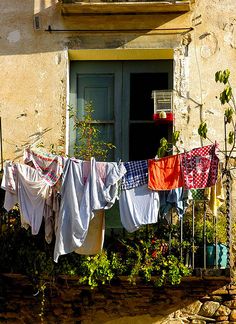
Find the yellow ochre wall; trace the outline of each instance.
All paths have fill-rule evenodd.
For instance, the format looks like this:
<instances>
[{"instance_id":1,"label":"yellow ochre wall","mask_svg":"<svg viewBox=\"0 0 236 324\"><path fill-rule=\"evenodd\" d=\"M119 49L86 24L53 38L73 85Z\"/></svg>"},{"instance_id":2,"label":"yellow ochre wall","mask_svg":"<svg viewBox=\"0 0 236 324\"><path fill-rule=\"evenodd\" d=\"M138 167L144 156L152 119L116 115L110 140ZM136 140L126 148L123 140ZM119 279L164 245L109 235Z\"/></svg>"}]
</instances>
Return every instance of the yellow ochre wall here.
<instances>
[{"instance_id":1,"label":"yellow ochre wall","mask_svg":"<svg viewBox=\"0 0 236 324\"><path fill-rule=\"evenodd\" d=\"M221 1L215 0L210 1L197 0L192 4L189 12L165 12L142 14L119 14L107 15L83 14L61 15L61 3L55 0L1 0L0 5L1 20L0 47L1 84L0 89L0 114L2 121L3 145L3 158L19 160L25 147L42 143L47 147L51 144L65 151L68 131L66 109L68 102L69 59L151 59L174 58L174 87L176 95L174 107L175 115L175 128L182 131L181 135L185 148L191 148L201 144L197 132L197 126L201 119L208 121L210 134L223 145L223 111L217 97L221 88L214 80L215 70L230 68L232 75L232 83L236 84L235 62L236 54L235 17L236 9L234 0ZM52 29L80 31L48 32L49 25ZM34 29L34 18L39 19L39 30Z\"/></svg>"}]
</instances>

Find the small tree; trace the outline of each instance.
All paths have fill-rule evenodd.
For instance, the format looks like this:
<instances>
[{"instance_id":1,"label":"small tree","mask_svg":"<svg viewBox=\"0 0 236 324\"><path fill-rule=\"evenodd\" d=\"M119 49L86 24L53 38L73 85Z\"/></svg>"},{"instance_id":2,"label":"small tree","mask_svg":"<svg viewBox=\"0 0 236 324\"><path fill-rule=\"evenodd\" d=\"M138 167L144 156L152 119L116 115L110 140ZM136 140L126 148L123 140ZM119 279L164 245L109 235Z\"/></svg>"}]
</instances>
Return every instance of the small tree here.
<instances>
[{"instance_id":1,"label":"small tree","mask_svg":"<svg viewBox=\"0 0 236 324\"><path fill-rule=\"evenodd\" d=\"M215 74L215 81L224 84L224 89L220 94L219 99L221 103L225 108L224 114L225 138L225 160L224 171L226 172L232 169L230 165L230 159L236 147L236 136L235 138L236 130L236 125L235 121L236 113L236 104L229 78L230 78L230 71L227 69L222 71L217 71ZM198 129L198 133L201 137L206 139L208 130L207 128L207 124L204 120L200 125ZM227 128L229 128L228 135L227 132ZM228 149L228 145L230 145L230 149Z\"/></svg>"},{"instance_id":2,"label":"small tree","mask_svg":"<svg viewBox=\"0 0 236 324\"><path fill-rule=\"evenodd\" d=\"M106 142L101 139L100 131L97 126L97 121L93 119L92 115L93 115L94 111L93 107L92 102L87 102L84 109L84 114L82 119L79 119L73 109L70 109L70 116L74 121L74 129L77 133L78 137L76 142L74 145L74 153L75 157L81 159L86 160L90 160L91 157L95 157L96 160L104 160L107 158L109 151L116 147L111 143Z\"/></svg>"}]
</instances>

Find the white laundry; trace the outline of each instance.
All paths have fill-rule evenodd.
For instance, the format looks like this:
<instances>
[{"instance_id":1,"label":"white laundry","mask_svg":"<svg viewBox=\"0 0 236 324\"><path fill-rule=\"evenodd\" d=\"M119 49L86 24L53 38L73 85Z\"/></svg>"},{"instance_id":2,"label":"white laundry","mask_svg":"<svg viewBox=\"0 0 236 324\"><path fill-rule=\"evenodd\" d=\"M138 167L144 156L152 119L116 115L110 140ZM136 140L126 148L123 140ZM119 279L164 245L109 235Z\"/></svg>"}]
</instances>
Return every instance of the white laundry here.
<instances>
[{"instance_id":1,"label":"white laundry","mask_svg":"<svg viewBox=\"0 0 236 324\"><path fill-rule=\"evenodd\" d=\"M27 229L30 225L32 234L34 235L38 234L40 227L41 227L45 204L46 199L50 196L50 187L43 179L39 172L30 166L17 163L15 164L10 163L6 163L4 170L4 174L2 184L1 183L2 188L6 190L6 194L4 204L4 208L8 211L13 208L16 202L18 201L21 215L21 226ZM15 183L13 186L13 181Z\"/></svg>"},{"instance_id":2,"label":"white laundry","mask_svg":"<svg viewBox=\"0 0 236 324\"><path fill-rule=\"evenodd\" d=\"M126 190L122 190L120 196L119 201L120 215L122 224L128 232L133 232L139 229L143 225L152 224L158 222L158 216L160 205L159 199L159 195L157 191L153 191L148 188L147 184L141 186Z\"/></svg>"},{"instance_id":3,"label":"white laundry","mask_svg":"<svg viewBox=\"0 0 236 324\"><path fill-rule=\"evenodd\" d=\"M112 207L118 197L119 182L126 172L126 170L123 163L107 162L106 163L102 162L98 162L93 158L91 160L91 201L92 209L95 210L104 209L108 209ZM102 179L100 175L101 173L101 169L99 166L100 163L103 163L104 165L106 177L105 179Z\"/></svg>"},{"instance_id":4,"label":"white laundry","mask_svg":"<svg viewBox=\"0 0 236 324\"><path fill-rule=\"evenodd\" d=\"M3 207L8 211L12 209L12 207L16 204L18 200L17 193L17 188L16 173L17 171L15 167L15 164L10 161L6 161L4 165L2 182L1 183L1 188L5 190L5 196L4 203Z\"/></svg>"},{"instance_id":5,"label":"white laundry","mask_svg":"<svg viewBox=\"0 0 236 324\"><path fill-rule=\"evenodd\" d=\"M24 158L23 156L24 163L29 165L38 170L41 174L45 182L49 184L50 186L54 186L58 181L60 179L61 175L63 172L64 165L67 158L65 158L59 155L56 155L37 150L38 151L31 150L30 148L26 148L24 152Z\"/></svg>"},{"instance_id":6,"label":"white laundry","mask_svg":"<svg viewBox=\"0 0 236 324\"><path fill-rule=\"evenodd\" d=\"M90 162L89 174L84 174L83 171L85 169L83 164L88 163L81 160L70 159L66 161L62 180L61 195L61 203L56 236L56 240L54 252L54 261L57 262L60 255L66 254L74 251L84 244L88 231L90 222L93 219L95 210L106 209L111 207L114 203L117 197L118 191L118 185L119 181L123 176L126 170L122 164L112 163L108 162L103 164L106 171L106 178L102 179L96 166L96 162L93 157Z\"/></svg>"},{"instance_id":7,"label":"white laundry","mask_svg":"<svg viewBox=\"0 0 236 324\"><path fill-rule=\"evenodd\" d=\"M57 228L58 224L58 220L60 207L60 201L58 193L55 187L52 187L50 196L46 199L43 218L44 216L45 234L45 240L49 245L52 241L54 233L56 233Z\"/></svg>"}]
</instances>

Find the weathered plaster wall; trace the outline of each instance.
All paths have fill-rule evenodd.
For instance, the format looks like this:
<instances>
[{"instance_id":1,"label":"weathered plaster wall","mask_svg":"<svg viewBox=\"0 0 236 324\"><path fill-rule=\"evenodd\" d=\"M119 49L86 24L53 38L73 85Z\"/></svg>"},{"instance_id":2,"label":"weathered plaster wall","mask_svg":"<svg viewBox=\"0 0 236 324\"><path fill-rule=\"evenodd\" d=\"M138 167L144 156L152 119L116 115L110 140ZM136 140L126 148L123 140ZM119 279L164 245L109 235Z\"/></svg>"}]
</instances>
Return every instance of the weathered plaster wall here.
<instances>
[{"instance_id":1,"label":"weathered plaster wall","mask_svg":"<svg viewBox=\"0 0 236 324\"><path fill-rule=\"evenodd\" d=\"M2 118L4 158L8 159L20 157L22 149L30 143L44 142L47 147L51 143L65 145L65 130L67 69L68 63L67 48L76 49L137 48L175 48L175 70L174 81L176 93L175 110L176 115L175 126L182 131L182 137L185 148L190 148L201 144L197 132L197 126L201 120L207 120L211 137L223 144L223 113L217 96L221 88L214 80L214 72L220 69L230 68L232 73L232 84L236 83L235 68L232 63L235 59L236 43L235 5L234 0L220 1L216 0L209 2L202 0L196 0L192 12L185 14L163 14L144 16L131 16L127 15L109 16L81 16L61 17L59 5L57 0L25 0L23 4L15 0L3 0L0 4L1 14L0 63L1 70L0 105L0 114ZM67 29L93 29L97 32L77 33L52 33L44 32L50 24L52 28ZM194 30L186 34L182 34L171 32L158 32L155 28L188 27L193 26ZM140 28L151 29L147 32L98 32L102 29L111 30L121 27L125 29ZM37 32L33 27L33 19L35 15L39 17L40 27Z\"/></svg>"},{"instance_id":2,"label":"weathered plaster wall","mask_svg":"<svg viewBox=\"0 0 236 324\"><path fill-rule=\"evenodd\" d=\"M55 37L53 39L45 32L36 32L33 28L34 6L34 1L27 0L23 3L12 0L0 2L1 19L0 56L1 82L0 91L0 115L2 119L3 145L3 155L4 159L17 159L22 153L22 149L30 144L43 142L46 146L52 143L64 145L65 105L66 92L67 58L66 52L63 49L63 45L58 45L59 39ZM44 10L45 19L50 19L51 11ZM47 2L37 1L45 4Z\"/></svg>"},{"instance_id":3,"label":"weathered plaster wall","mask_svg":"<svg viewBox=\"0 0 236 324\"><path fill-rule=\"evenodd\" d=\"M223 141L223 125L223 110L218 99L222 86L214 82L214 75L216 71L228 68L231 70L232 81L232 85L236 85L236 67L234 63L236 55L235 40L235 16L236 14L235 1L228 0L223 2L218 0L209 1L197 0L195 3L191 18L191 23L194 30L189 34L190 40L188 48L188 58L186 64L190 63L186 68L189 75L189 92L188 99L182 109L180 105L177 114L180 118L176 118L176 127L182 131L184 143L190 148L201 144L197 132L197 126L201 120L206 120L209 126L209 137L220 142L222 150L224 148ZM206 140L204 144L210 143Z\"/></svg>"},{"instance_id":4,"label":"weathered plaster wall","mask_svg":"<svg viewBox=\"0 0 236 324\"><path fill-rule=\"evenodd\" d=\"M23 4L15 0L4 0L0 2L1 20L0 59L1 74L0 100L0 115L2 119L3 143L3 159L19 159L24 148L30 144L37 144L43 142L47 148L51 144L61 145L65 148L65 128L68 60L67 55L67 49L89 49L94 48L98 49L115 48L168 48L178 46L181 40L180 35L150 31L158 27L165 28L188 26L188 15L170 14L172 15L151 15L146 18L142 16L99 16L61 17L59 5L57 0L25 0ZM93 28L98 32L80 33L49 33L45 31L50 24L52 28L85 29ZM101 29L112 30L122 26L126 29L145 28L150 29L148 33L141 32L125 33L119 32L113 33L97 31ZM36 15L39 19L40 27L37 31L33 28L33 19Z\"/></svg>"}]
</instances>

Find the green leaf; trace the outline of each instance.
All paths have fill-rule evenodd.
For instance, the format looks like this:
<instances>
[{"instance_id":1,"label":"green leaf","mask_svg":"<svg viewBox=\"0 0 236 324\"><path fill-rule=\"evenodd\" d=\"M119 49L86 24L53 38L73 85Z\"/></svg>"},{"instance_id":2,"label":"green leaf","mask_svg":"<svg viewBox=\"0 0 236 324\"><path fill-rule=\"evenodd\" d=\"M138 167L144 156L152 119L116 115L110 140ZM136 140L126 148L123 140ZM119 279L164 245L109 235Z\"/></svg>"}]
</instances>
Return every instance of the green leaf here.
<instances>
[{"instance_id":1,"label":"green leaf","mask_svg":"<svg viewBox=\"0 0 236 324\"><path fill-rule=\"evenodd\" d=\"M231 146L234 142L234 139L235 135L233 131L230 131L228 137L228 142Z\"/></svg>"},{"instance_id":2,"label":"green leaf","mask_svg":"<svg viewBox=\"0 0 236 324\"><path fill-rule=\"evenodd\" d=\"M162 147L168 147L168 142L166 138L162 138L160 141L161 148Z\"/></svg>"},{"instance_id":3,"label":"green leaf","mask_svg":"<svg viewBox=\"0 0 236 324\"><path fill-rule=\"evenodd\" d=\"M227 69L223 71L217 71L215 74L215 80L216 82L220 81L218 82L226 84L228 83L228 81L230 75L230 71Z\"/></svg>"},{"instance_id":4,"label":"green leaf","mask_svg":"<svg viewBox=\"0 0 236 324\"><path fill-rule=\"evenodd\" d=\"M207 135L207 126L206 122L202 122L199 126L198 130L198 134L205 139L206 139Z\"/></svg>"},{"instance_id":5,"label":"green leaf","mask_svg":"<svg viewBox=\"0 0 236 324\"><path fill-rule=\"evenodd\" d=\"M230 71L227 69L223 71L223 77L224 75L223 82L224 84L228 83L228 80L230 75Z\"/></svg>"},{"instance_id":6,"label":"green leaf","mask_svg":"<svg viewBox=\"0 0 236 324\"><path fill-rule=\"evenodd\" d=\"M226 109L224 114L225 116L226 121L227 123L231 123L233 116L234 112L233 108L230 107Z\"/></svg>"},{"instance_id":7,"label":"green leaf","mask_svg":"<svg viewBox=\"0 0 236 324\"><path fill-rule=\"evenodd\" d=\"M219 80L221 71L217 71L215 74L215 82L218 82Z\"/></svg>"},{"instance_id":8,"label":"green leaf","mask_svg":"<svg viewBox=\"0 0 236 324\"><path fill-rule=\"evenodd\" d=\"M180 134L180 131L174 131L172 135L172 141L173 145L177 145L175 144L178 142Z\"/></svg>"}]
</instances>

